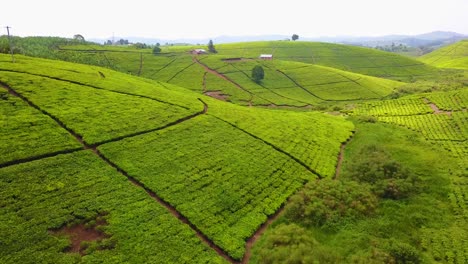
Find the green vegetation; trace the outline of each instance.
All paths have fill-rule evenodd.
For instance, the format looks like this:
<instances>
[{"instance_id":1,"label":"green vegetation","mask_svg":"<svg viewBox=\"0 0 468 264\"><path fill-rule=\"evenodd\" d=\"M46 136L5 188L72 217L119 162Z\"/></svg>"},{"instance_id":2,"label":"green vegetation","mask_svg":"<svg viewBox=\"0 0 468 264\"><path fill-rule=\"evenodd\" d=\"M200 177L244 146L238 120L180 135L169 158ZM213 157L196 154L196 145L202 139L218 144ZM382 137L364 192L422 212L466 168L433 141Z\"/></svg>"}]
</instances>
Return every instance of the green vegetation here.
<instances>
[{"instance_id":1,"label":"green vegetation","mask_svg":"<svg viewBox=\"0 0 468 264\"><path fill-rule=\"evenodd\" d=\"M189 52L201 46L162 46L156 55L149 45L118 46L89 44L78 37L73 41L56 38L16 38L15 64L8 54L0 54L0 156L0 263L33 263L42 258L55 263L216 263L240 261L254 263L468 263L467 219L468 165L468 71L456 65L464 60L463 43L422 58L434 58L430 66L416 60L377 50L334 44L286 41L222 44L210 55L194 55ZM74 241L72 231L80 227L99 236L92 241ZM253 68L263 68L264 78L255 82ZM273 60L257 59L260 54L273 54ZM18 53L56 59L52 60L27 57ZM0 37L0 52L5 52L3 41ZM60 59L87 64L66 63ZM432 66L460 68L441 69Z\"/></svg>"},{"instance_id":2,"label":"green vegetation","mask_svg":"<svg viewBox=\"0 0 468 264\"><path fill-rule=\"evenodd\" d=\"M0 135L1 140L0 149L0 165L10 162L65 150L77 149L82 146L65 130L61 128L54 120L44 115L38 110L31 107L16 96L10 94L4 89L0 87L0 128L1 126Z\"/></svg>"},{"instance_id":3,"label":"green vegetation","mask_svg":"<svg viewBox=\"0 0 468 264\"><path fill-rule=\"evenodd\" d=\"M171 204L217 244L236 259L241 259L244 253L245 242L266 219L277 210L292 193L307 181L315 178L316 176L284 154L277 152L271 147L216 118L207 116L202 116L174 127L142 136L104 145L99 148L104 154Z\"/></svg>"},{"instance_id":4,"label":"green vegetation","mask_svg":"<svg viewBox=\"0 0 468 264\"><path fill-rule=\"evenodd\" d=\"M255 246L253 252L252 263L283 263L284 257L321 262L360 263L430 263L437 259L436 252L426 250L429 246L433 247L442 246L429 239L430 232L447 237L446 229L464 230L451 214L450 202L447 198L450 188L450 170L456 167L456 162L448 157L441 164L439 154L441 150L428 144L415 133L398 127L377 123L366 123L356 120L357 133L346 147L344 163L338 180L332 181L328 180L312 181L297 194L291 197L283 215L271 227ZM465 245L461 240L456 249L443 245L441 259L447 259L444 254L457 251L459 261L464 259ZM284 250L289 247L295 252L305 247L312 250L298 252L299 256L294 254L286 255ZM306 239L295 240L297 228ZM274 259L268 256L281 256ZM282 242L275 242L280 237ZM273 242L277 247L271 246Z\"/></svg>"},{"instance_id":5,"label":"green vegetation","mask_svg":"<svg viewBox=\"0 0 468 264\"><path fill-rule=\"evenodd\" d=\"M141 263L197 262L224 263L223 259L202 242L190 228L182 223L156 202L144 191L131 184L128 180L89 151L80 151L72 154L62 155L0 169L0 245L0 263L36 263L39 259L54 263L120 263L124 262ZM83 256L76 252L67 252L70 246L69 238L65 235L55 235L52 231L65 226L70 226L91 221L102 215L108 224L100 228L108 237L103 240L86 243L82 242L82 246L89 245Z\"/></svg>"},{"instance_id":6,"label":"green vegetation","mask_svg":"<svg viewBox=\"0 0 468 264\"><path fill-rule=\"evenodd\" d=\"M252 70L252 75L251 73L252 78L256 83L260 83L264 78L265 74L262 66L256 65Z\"/></svg>"},{"instance_id":7,"label":"green vegetation","mask_svg":"<svg viewBox=\"0 0 468 264\"><path fill-rule=\"evenodd\" d=\"M117 93L82 85L26 74L3 72L0 77L0 81L7 83L20 94L28 98L33 103L60 120L82 137L86 143L93 144L136 133L164 126L177 120L193 114L193 112L178 106L132 95Z\"/></svg>"},{"instance_id":8,"label":"green vegetation","mask_svg":"<svg viewBox=\"0 0 468 264\"><path fill-rule=\"evenodd\" d=\"M335 172L337 157L341 144L347 140L352 134L354 126L340 117L326 116L320 113L300 113L289 111L276 111L256 109L241 107L222 108L217 105L213 105L210 109L213 109L212 114L249 133L263 140L269 144L289 154L313 170L320 176L324 178L333 176Z\"/></svg>"},{"instance_id":9,"label":"green vegetation","mask_svg":"<svg viewBox=\"0 0 468 264\"><path fill-rule=\"evenodd\" d=\"M468 69L468 40L461 40L461 41L445 47L436 50L421 57L420 58L421 61L430 65L443 68L447 68Z\"/></svg>"}]
</instances>

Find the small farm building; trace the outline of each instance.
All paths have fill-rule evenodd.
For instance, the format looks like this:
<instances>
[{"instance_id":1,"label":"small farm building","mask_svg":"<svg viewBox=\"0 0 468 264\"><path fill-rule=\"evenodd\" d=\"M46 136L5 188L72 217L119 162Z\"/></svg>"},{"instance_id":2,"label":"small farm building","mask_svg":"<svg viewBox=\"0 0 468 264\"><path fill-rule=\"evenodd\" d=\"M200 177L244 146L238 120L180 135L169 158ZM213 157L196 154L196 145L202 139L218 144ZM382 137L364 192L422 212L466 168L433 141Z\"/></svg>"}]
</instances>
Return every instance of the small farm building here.
<instances>
[{"instance_id":1,"label":"small farm building","mask_svg":"<svg viewBox=\"0 0 468 264\"><path fill-rule=\"evenodd\" d=\"M191 54L206 54L207 52L206 50L202 49L195 49L191 51Z\"/></svg>"},{"instance_id":2,"label":"small farm building","mask_svg":"<svg viewBox=\"0 0 468 264\"><path fill-rule=\"evenodd\" d=\"M262 54L258 57L261 59L266 60L271 60L273 59L273 55L271 54Z\"/></svg>"}]
</instances>

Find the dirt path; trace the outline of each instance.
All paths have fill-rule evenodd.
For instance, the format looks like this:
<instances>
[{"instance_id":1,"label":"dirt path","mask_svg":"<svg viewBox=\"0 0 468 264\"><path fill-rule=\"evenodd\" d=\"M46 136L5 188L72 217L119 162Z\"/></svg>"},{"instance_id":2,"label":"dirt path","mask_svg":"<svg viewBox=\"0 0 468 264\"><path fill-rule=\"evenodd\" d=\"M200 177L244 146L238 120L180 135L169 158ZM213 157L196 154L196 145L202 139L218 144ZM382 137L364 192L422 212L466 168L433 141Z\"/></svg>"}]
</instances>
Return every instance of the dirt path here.
<instances>
[{"instance_id":1,"label":"dirt path","mask_svg":"<svg viewBox=\"0 0 468 264\"><path fill-rule=\"evenodd\" d=\"M206 65L201 62L194 56L193 59L194 62L197 63L205 69L205 71L215 75L231 83L241 90L249 94L250 96L248 103L249 101L249 106L253 106L252 105L253 94L249 91L238 84L226 76L220 73L215 70L210 68Z\"/></svg>"},{"instance_id":2,"label":"dirt path","mask_svg":"<svg viewBox=\"0 0 468 264\"><path fill-rule=\"evenodd\" d=\"M333 180L334 178L335 180L339 178L339 175L341 171L342 164L344 157L344 151L347 145L352 139L354 135L355 132L353 132L353 133L347 140L347 141L341 144L340 151L338 155L338 159L335 173Z\"/></svg>"},{"instance_id":3,"label":"dirt path","mask_svg":"<svg viewBox=\"0 0 468 264\"><path fill-rule=\"evenodd\" d=\"M206 80L207 72L204 72L202 83L203 91L203 93L206 93L207 92L206 85Z\"/></svg>"},{"instance_id":4,"label":"dirt path","mask_svg":"<svg viewBox=\"0 0 468 264\"><path fill-rule=\"evenodd\" d=\"M246 247L244 256L241 263L244 264L250 263L249 262L252 252L251 252L254 245L270 225L277 219L281 216L284 211L285 205L283 205L277 212L269 217L266 222L263 223L257 230L252 237L250 237L246 243Z\"/></svg>"},{"instance_id":5,"label":"dirt path","mask_svg":"<svg viewBox=\"0 0 468 264\"><path fill-rule=\"evenodd\" d=\"M139 69L137 75L138 76L142 75L141 74L142 69L143 65L143 55L144 54L140 53L140 60Z\"/></svg>"}]
</instances>

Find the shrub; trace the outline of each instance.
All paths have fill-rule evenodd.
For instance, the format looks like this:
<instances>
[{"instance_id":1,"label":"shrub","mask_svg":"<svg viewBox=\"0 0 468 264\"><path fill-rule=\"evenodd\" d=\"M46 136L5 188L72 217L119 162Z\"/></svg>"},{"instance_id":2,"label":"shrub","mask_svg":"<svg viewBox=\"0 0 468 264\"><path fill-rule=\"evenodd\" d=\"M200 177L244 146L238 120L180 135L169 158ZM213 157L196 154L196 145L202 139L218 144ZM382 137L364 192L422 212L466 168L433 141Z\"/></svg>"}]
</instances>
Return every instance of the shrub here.
<instances>
[{"instance_id":1,"label":"shrub","mask_svg":"<svg viewBox=\"0 0 468 264\"><path fill-rule=\"evenodd\" d=\"M353 164L351 170L351 178L354 180L365 183L369 183L372 187L372 191L380 197L392 199L400 199L408 197L412 192L416 191L418 179L415 175L411 174L409 170L405 168L398 162L392 159L390 155L375 145L371 145L362 149L357 155L362 158Z\"/></svg>"},{"instance_id":2,"label":"shrub","mask_svg":"<svg viewBox=\"0 0 468 264\"><path fill-rule=\"evenodd\" d=\"M377 205L377 199L366 185L361 185L355 182L349 181L341 181L326 179L313 182L306 185L302 190L292 197L286 211L287 218L293 221L301 222L313 226L321 226L326 225L330 227L345 221L359 217L363 215L368 215L372 214Z\"/></svg>"}]
</instances>

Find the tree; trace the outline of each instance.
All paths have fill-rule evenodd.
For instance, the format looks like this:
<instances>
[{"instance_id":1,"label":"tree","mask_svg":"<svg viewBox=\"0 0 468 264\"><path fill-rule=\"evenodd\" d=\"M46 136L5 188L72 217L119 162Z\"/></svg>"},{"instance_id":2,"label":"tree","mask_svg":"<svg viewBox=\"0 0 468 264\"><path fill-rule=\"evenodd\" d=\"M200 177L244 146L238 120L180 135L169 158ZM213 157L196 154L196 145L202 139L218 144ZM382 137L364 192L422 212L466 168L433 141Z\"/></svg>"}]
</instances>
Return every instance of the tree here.
<instances>
[{"instance_id":1,"label":"tree","mask_svg":"<svg viewBox=\"0 0 468 264\"><path fill-rule=\"evenodd\" d=\"M208 45L208 49L210 53L217 53L216 49L215 48L212 40L210 38Z\"/></svg>"},{"instance_id":2,"label":"tree","mask_svg":"<svg viewBox=\"0 0 468 264\"><path fill-rule=\"evenodd\" d=\"M80 34L77 34L73 36L73 39L80 42L84 42L85 41L84 37Z\"/></svg>"},{"instance_id":3,"label":"tree","mask_svg":"<svg viewBox=\"0 0 468 264\"><path fill-rule=\"evenodd\" d=\"M252 70L252 78L256 83L260 83L261 80L264 79L264 70L262 66L258 65L256 65Z\"/></svg>"},{"instance_id":4,"label":"tree","mask_svg":"<svg viewBox=\"0 0 468 264\"><path fill-rule=\"evenodd\" d=\"M155 54L155 55L160 53L161 52L161 48L159 46L155 46L153 49L153 54Z\"/></svg>"},{"instance_id":5,"label":"tree","mask_svg":"<svg viewBox=\"0 0 468 264\"><path fill-rule=\"evenodd\" d=\"M294 41L300 38L299 37L297 34L293 34L292 37L293 42Z\"/></svg>"}]
</instances>

